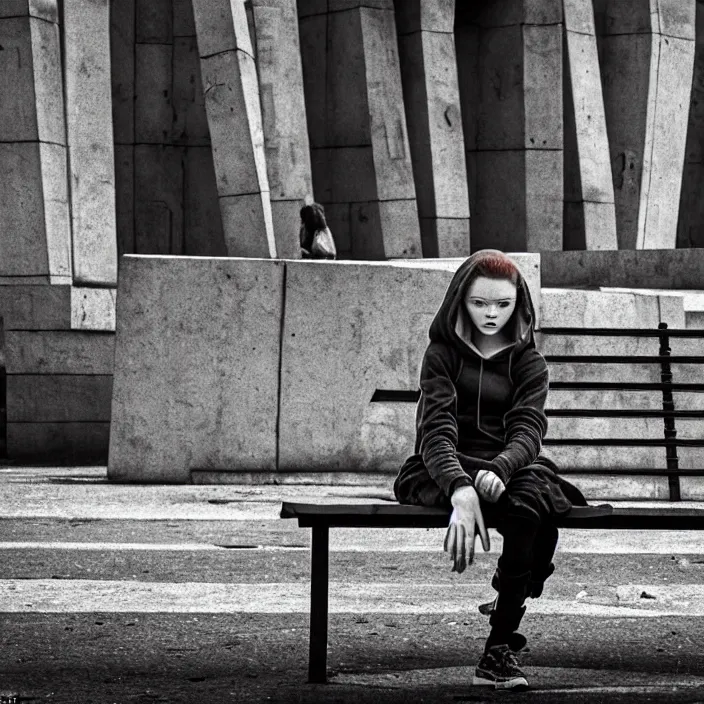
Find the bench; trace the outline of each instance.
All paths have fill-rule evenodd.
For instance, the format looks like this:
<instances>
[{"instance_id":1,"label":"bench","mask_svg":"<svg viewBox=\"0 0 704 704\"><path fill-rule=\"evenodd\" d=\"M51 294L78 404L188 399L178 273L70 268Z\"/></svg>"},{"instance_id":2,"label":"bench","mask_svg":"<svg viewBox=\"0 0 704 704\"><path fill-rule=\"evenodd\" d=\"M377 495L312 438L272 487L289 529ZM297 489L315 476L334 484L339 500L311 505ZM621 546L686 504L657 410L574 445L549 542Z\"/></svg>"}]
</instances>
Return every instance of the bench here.
<instances>
[{"instance_id":1,"label":"bench","mask_svg":"<svg viewBox=\"0 0 704 704\"><path fill-rule=\"evenodd\" d=\"M609 504L574 508L557 526L565 528L652 530L704 530L704 511L682 503L681 478L704 477L704 462L696 464L697 456L691 457L681 467L678 448L704 448L704 437L677 438L677 419L704 419L704 408L680 408L692 399L684 394L704 393L704 383L674 380L673 366L682 373L681 365L691 365L696 372L704 363L704 355L671 354L671 340L704 340L704 330L672 330L662 323L657 330L544 328L539 334L539 347L543 351L551 372L550 392L610 392L639 394L657 392L657 408L649 395L646 408L603 408L599 407L563 408L549 403L545 413L551 418L663 419L662 431L656 436L642 437L644 428L639 429L640 437L550 436L550 430L544 442L546 454L552 455L550 448L602 447L609 448L665 448L664 461L653 461L647 466L579 466L578 457L571 466L556 458L563 474L659 477L667 478L667 500L660 506L613 506ZM393 504L311 504L283 502L280 514L282 518L296 518L299 526L312 529L309 682L324 683L327 678L329 528L442 528L448 525L449 514L445 510ZM586 336L597 338L621 338L637 349L635 354L550 354L550 338L587 341ZM390 390L376 389L371 402L400 403L417 402L418 390ZM603 369L609 376L615 368L628 368L631 378L644 366L649 366L651 379L603 381ZM576 371L590 371L598 380L566 379ZM645 423L645 430L652 430L652 423Z\"/></svg>"}]
</instances>

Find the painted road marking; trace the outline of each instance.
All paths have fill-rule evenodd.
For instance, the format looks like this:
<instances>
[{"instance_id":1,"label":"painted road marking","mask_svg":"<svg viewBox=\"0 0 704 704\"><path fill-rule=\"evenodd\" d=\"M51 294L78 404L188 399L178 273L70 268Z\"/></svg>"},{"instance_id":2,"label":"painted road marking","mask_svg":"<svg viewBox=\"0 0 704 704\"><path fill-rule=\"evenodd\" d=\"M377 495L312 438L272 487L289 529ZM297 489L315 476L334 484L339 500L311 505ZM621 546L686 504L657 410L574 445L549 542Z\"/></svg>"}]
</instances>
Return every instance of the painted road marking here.
<instances>
[{"instance_id":1,"label":"painted road marking","mask_svg":"<svg viewBox=\"0 0 704 704\"><path fill-rule=\"evenodd\" d=\"M193 582L186 583L97 580L8 579L0 581L0 613L120 612L178 613L307 613L309 609L309 581L289 583L254 583L240 584ZM481 603L495 595L487 584L366 583L330 582L330 613L385 613L390 614L473 613ZM537 614L612 617L704 616L704 585L622 585L602 589L598 595L574 599L543 598L529 601L529 611ZM656 598L639 598L643 591Z\"/></svg>"}]
</instances>

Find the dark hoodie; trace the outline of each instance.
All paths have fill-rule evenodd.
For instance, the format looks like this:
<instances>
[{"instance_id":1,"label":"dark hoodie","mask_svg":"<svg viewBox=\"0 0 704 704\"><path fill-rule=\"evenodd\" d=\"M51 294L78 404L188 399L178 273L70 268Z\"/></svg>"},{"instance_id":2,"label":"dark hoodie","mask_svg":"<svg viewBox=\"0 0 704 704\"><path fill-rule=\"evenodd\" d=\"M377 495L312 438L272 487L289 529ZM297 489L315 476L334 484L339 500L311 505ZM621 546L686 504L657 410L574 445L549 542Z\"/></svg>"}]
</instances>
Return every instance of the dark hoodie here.
<instances>
[{"instance_id":1,"label":"dark hoodie","mask_svg":"<svg viewBox=\"0 0 704 704\"><path fill-rule=\"evenodd\" d=\"M516 307L505 328L512 343L486 359L471 342L472 324L463 302L470 283L478 276L477 265L487 254L502 254L494 250L481 250L467 259L455 273L429 331L430 343L424 355L420 378L421 395L417 407L415 452L402 467L394 487L397 498L402 503L445 505L455 489L462 485L471 485L480 469L492 470L506 484L519 471L529 468L540 475L537 481L552 514L566 513L574 503L585 503L580 491L555 475L556 467L548 458L540 456L542 441L548 427L544 410L548 389L548 370L545 360L536 348L533 328L534 310L528 288L522 275L518 274ZM440 488L440 492L427 491L428 484Z\"/></svg>"}]
</instances>

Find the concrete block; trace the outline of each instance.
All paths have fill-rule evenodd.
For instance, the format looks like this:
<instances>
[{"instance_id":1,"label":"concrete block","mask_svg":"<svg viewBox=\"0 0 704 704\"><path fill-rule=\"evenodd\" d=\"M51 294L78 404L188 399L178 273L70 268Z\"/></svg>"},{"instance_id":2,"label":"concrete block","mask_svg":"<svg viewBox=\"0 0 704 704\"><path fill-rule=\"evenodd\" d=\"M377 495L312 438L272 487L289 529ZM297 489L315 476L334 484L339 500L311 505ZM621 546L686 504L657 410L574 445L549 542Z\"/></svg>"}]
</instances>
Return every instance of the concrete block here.
<instances>
[{"instance_id":1,"label":"concrete block","mask_svg":"<svg viewBox=\"0 0 704 704\"><path fill-rule=\"evenodd\" d=\"M546 409L586 409L601 410L618 408L625 409L662 410L662 391L615 391L552 389L549 393ZM550 381L560 381L565 374L553 376L553 371L558 365L550 363ZM617 378L625 382L631 375L621 371ZM641 382L647 381L652 377L647 376L634 380ZM585 375L582 380L591 380Z\"/></svg>"},{"instance_id":2,"label":"concrete block","mask_svg":"<svg viewBox=\"0 0 704 704\"><path fill-rule=\"evenodd\" d=\"M134 171L135 179L134 228L135 252L145 254L180 254L184 253L183 166L185 148L153 145L136 145L134 149L135 167Z\"/></svg>"},{"instance_id":3,"label":"concrete block","mask_svg":"<svg viewBox=\"0 0 704 704\"><path fill-rule=\"evenodd\" d=\"M422 256L418 215L415 199L380 201L378 205L381 230L386 258L417 258Z\"/></svg>"},{"instance_id":4,"label":"concrete block","mask_svg":"<svg viewBox=\"0 0 704 704\"><path fill-rule=\"evenodd\" d=\"M147 43L160 44L171 44L173 39L173 29L172 0L136 0L136 41L141 44Z\"/></svg>"},{"instance_id":5,"label":"concrete block","mask_svg":"<svg viewBox=\"0 0 704 704\"><path fill-rule=\"evenodd\" d=\"M390 12L364 8L360 12L366 71L366 86L368 101L371 138L373 148L378 196L381 201L415 198L412 169L404 109L394 14Z\"/></svg>"},{"instance_id":6,"label":"concrete block","mask_svg":"<svg viewBox=\"0 0 704 704\"><path fill-rule=\"evenodd\" d=\"M277 257L285 259L297 259L301 257L299 237L300 217L300 210L302 206L302 200L280 200L271 202L273 228L276 241ZM331 230L336 243L337 249L337 231Z\"/></svg>"},{"instance_id":7,"label":"concrete block","mask_svg":"<svg viewBox=\"0 0 704 704\"><path fill-rule=\"evenodd\" d=\"M261 117L260 110L249 111L255 101L258 106L259 96L256 73L252 59L241 52L232 51L201 60L201 65L207 113L211 137L219 196L246 194L268 189Z\"/></svg>"},{"instance_id":8,"label":"concrete block","mask_svg":"<svg viewBox=\"0 0 704 704\"><path fill-rule=\"evenodd\" d=\"M184 143L190 146L210 146L210 137L206 114L197 43L196 37L180 37L174 39L173 52L173 93L172 97L173 113L171 132L171 139L175 143Z\"/></svg>"},{"instance_id":9,"label":"concrete block","mask_svg":"<svg viewBox=\"0 0 704 704\"><path fill-rule=\"evenodd\" d=\"M244 0L193 0L193 7L199 51L201 58L210 57L222 52L240 50L253 58L253 51L248 26Z\"/></svg>"},{"instance_id":10,"label":"concrete block","mask_svg":"<svg viewBox=\"0 0 704 704\"><path fill-rule=\"evenodd\" d=\"M328 71L327 52L327 14L316 14L299 19L299 32L303 83L310 148L326 147L328 143L327 132L327 75ZM298 2L299 16L304 3ZM336 86L335 82L331 82L331 89L334 90ZM335 44L330 49L334 50Z\"/></svg>"},{"instance_id":11,"label":"concrete block","mask_svg":"<svg viewBox=\"0 0 704 704\"><path fill-rule=\"evenodd\" d=\"M562 26L557 25L537 26L526 25L522 28L523 54L523 99L524 107L521 114L525 120L523 146L527 149L547 149L562 150L563 144L562 57Z\"/></svg>"},{"instance_id":12,"label":"concrete block","mask_svg":"<svg viewBox=\"0 0 704 704\"><path fill-rule=\"evenodd\" d=\"M481 103L480 75L484 72L479 70L480 38L480 31L476 25L464 24L458 24L454 31L456 49L458 82L465 149L473 152L477 147L477 141L478 121Z\"/></svg>"},{"instance_id":13,"label":"concrete block","mask_svg":"<svg viewBox=\"0 0 704 704\"><path fill-rule=\"evenodd\" d=\"M572 470L583 470L588 473L595 468L604 469L643 469L666 468L665 448L641 447L579 446L572 446L550 445L543 448L542 452L556 463L558 467L568 467ZM638 495L632 494L633 499Z\"/></svg>"},{"instance_id":14,"label":"concrete block","mask_svg":"<svg viewBox=\"0 0 704 704\"><path fill-rule=\"evenodd\" d=\"M44 20L53 23L58 23L59 19L59 14L56 0L4 0L0 7L0 18L29 16Z\"/></svg>"},{"instance_id":15,"label":"concrete block","mask_svg":"<svg viewBox=\"0 0 704 704\"><path fill-rule=\"evenodd\" d=\"M573 382L577 381L592 382L608 382L616 380L626 383L642 382L655 383L660 383L660 364L620 364L598 363L549 363L550 382ZM573 408L581 407L581 399L582 391L574 391ZM560 390L562 394L568 392ZM639 406L628 405L634 408ZM628 404L633 403L632 398Z\"/></svg>"},{"instance_id":16,"label":"concrete block","mask_svg":"<svg viewBox=\"0 0 704 704\"><path fill-rule=\"evenodd\" d=\"M561 150L527 150L522 154L525 161L525 247L513 246L508 249L525 250L531 252L539 252L562 249L563 213L563 155Z\"/></svg>"},{"instance_id":17,"label":"concrete block","mask_svg":"<svg viewBox=\"0 0 704 704\"><path fill-rule=\"evenodd\" d=\"M116 290L109 288L89 288L71 287L70 311L71 317L71 329L75 330L115 332L115 306Z\"/></svg>"},{"instance_id":18,"label":"concrete block","mask_svg":"<svg viewBox=\"0 0 704 704\"><path fill-rule=\"evenodd\" d=\"M695 9L695 3L690 0L659 0L654 4L648 0L630 0L626 2L612 1L606 3L605 12L605 29L607 34L639 34L656 33L671 37L693 40L694 36L693 28Z\"/></svg>"},{"instance_id":19,"label":"concrete block","mask_svg":"<svg viewBox=\"0 0 704 704\"><path fill-rule=\"evenodd\" d=\"M110 10L110 36L113 126L115 144L134 144L135 63L135 0L123 0L117 3L112 3Z\"/></svg>"},{"instance_id":20,"label":"concrete block","mask_svg":"<svg viewBox=\"0 0 704 704\"><path fill-rule=\"evenodd\" d=\"M452 276L450 271L399 266L394 263L325 263L303 261L287 263L286 314L283 327L279 445L279 470L345 469L353 466L361 470L396 468L412 452L414 439L414 404L370 404L371 396L377 388L415 388L423 352L427 343L427 329ZM373 290L378 294L371 300L367 293Z\"/></svg>"},{"instance_id":21,"label":"concrete block","mask_svg":"<svg viewBox=\"0 0 704 704\"><path fill-rule=\"evenodd\" d=\"M115 197L115 172L112 140L89 145L70 147L71 206L73 250L73 278L76 285L92 285L115 286L117 282L117 247Z\"/></svg>"},{"instance_id":22,"label":"concrete block","mask_svg":"<svg viewBox=\"0 0 704 704\"><path fill-rule=\"evenodd\" d=\"M297 5L299 20L306 18L327 14L328 9L328 4L327 0L298 0Z\"/></svg>"},{"instance_id":23,"label":"concrete block","mask_svg":"<svg viewBox=\"0 0 704 704\"><path fill-rule=\"evenodd\" d=\"M469 256L470 250L470 218L421 218L420 222L423 257L430 257L438 256L442 257Z\"/></svg>"},{"instance_id":24,"label":"concrete block","mask_svg":"<svg viewBox=\"0 0 704 704\"><path fill-rule=\"evenodd\" d=\"M135 141L141 144L169 144L171 139L173 116L172 94L173 82L173 46L165 44L137 44L134 49L135 53L135 90L134 99Z\"/></svg>"},{"instance_id":25,"label":"concrete block","mask_svg":"<svg viewBox=\"0 0 704 704\"><path fill-rule=\"evenodd\" d=\"M546 289L542 290L542 320L545 327L606 328L657 328L661 320L659 300L656 296L621 293L611 293L573 289Z\"/></svg>"},{"instance_id":26,"label":"concrete block","mask_svg":"<svg viewBox=\"0 0 704 704\"><path fill-rule=\"evenodd\" d=\"M7 449L8 457L14 460L51 462L52 464L71 465L104 465L107 460L110 424L106 422L72 422L68 423L7 423Z\"/></svg>"},{"instance_id":27,"label":"concrete block","mask_svg":"<svg viewBox=\"0 0 704 704\"><path fill-rule=\"evenodd\" d=\"M253 13L257 47L257 64L261 99L264 139L269 186L272 200L287 200L302 199L312 193L312 180L298 30L295 0L284 1L262 0L253 5ZM290 249L298 243L293 241L285 248Z\"/></svg>"},{"instance_id":28,"label":"concrete block","mask_svg":"<svg viewBox=\"0 0 704 704\"><path fill-rule=\"evenodd\" d=\"M19 330L67 330L71 328L71 286L29 285L15 285L13 286L0 286L0 316L3 320L4 331Z\"/></svg>"},{"instance_id":29,"label":"concrete block","mask_svg":"<svg viewBox=\"0 0 704 704\"><path fill-rule=\"evenodd\" d=\"M653 54L651 58L651 91L656 91L649 103L649 111L653 111L648 120L649 131L643 151L643 179L641 188L636 249L671 249L676 246L677 224L685 150L694 58L694 43L690 40L663 37L653 40Z\"/></svg>"},{"instance_id":30,"label":"concrete block","mask_svg":"<svg viewBox=\"0 0 704 704\"><path fill-rule=\"evenodd\" d=\"M18 330L5 332L6 374L113 374L114 335L109 333L70 331L35 331Z\"/></svg>"},{"instance_id":31,"label":"concrete block","mask_svg":"<svg viewBox=\"0 0 704 704\"><path fill-rule=\"evenodd\" d=\"M564 0L563 5L563 12L564 28L566 32L575 32L592 36L596 36L594 12L594 4L592 0Z\"/></svg>"},{"instance_id":32,"label":"concrete block","mask_svg":"<svg viewBox=\"0 0 704 704\"><path fill-rule=\"evenodd\" d=\"M620 250L616 252L583 251L579 252L543 252L542 265L544 285L550 287L565 287L610 286L636 288L701 289L704 252L697 248L670 250Z\"/></svg>"},{"instance_id":33,"label":"concrete block","mask_svg":"<svg viewBox=\"0 0 704 704\"><path fill-rule=\"evenodd\" d=\"M219 200L226 248L229 256L244 257L274 258L278 256L273 230L273 217L268 192L257 194L230 196L222 196Z\"/></svg>"},{"instance_id":34,"label":"concrete block","mask_svg":"<svg viewBox=\"0 0 704 704\"><path fill-rule=\"evenodd\" d=\"M452 34L454 30L455 18L455 0L412 0L396 5L396 23L399 36L417 32L426 31L440 33Z\"/></svg>"},{"instance_id":35,"label":"concrete block","mask_svg":"<svg viewBox=\"0 0 704 704\"><path fill-rule=\"evenodd\" d=\"M597 501L620 500L669 500L669 492L667 476L634 475L624 476L615 471L613 475L589 475L588 467L585 474L569 474L567 478L577 486L588 500Z\"/></svg>"},{"instance_id":36,"label":"concrete block","mask_svg":"<svg viewBox=\"0 0 704 704\"><path fill-rule=\"evenodd\" d=\"M663 437L663 420L659 418L621 418L617 420L610 418L570 418L554 417L550 419L548 433L546 437L557 440L562 439L614 439L621 438L636 439L659 438Z\"/></svg>"},{"instance_id":37,"label":"concrete block","mask_svg":"<svg viewBox=\"0 0 704 704\"><path fill-rule=\"evenodd\" d=\"M595 35L568 31L566 35L570 93L568 109L573 112L580 191L578 195L583 204L585 245L587 249L618 249L616 227L613 185L605 113ZM576 16L580 11L587 15L591 12L591 2L570 1ZM573 10L565 7L565 18L571 17Z\"/></svg>"},{"instance_id":38,"label":"concrete block","mask_svg":"<svg viewBox=\"0 0 704 704\"><path fill-rule=\"evenodd\" d=\"M32 423L90 421L109 422L112 390L112 375L8 375L7 380L7 423Z\"/></svg>"},{"instance_id":39,"label":"concrete block","mask_svg":"<svg viewBox=\"0 0 704 704\"><path fill-rule=\"evenodd\" d=\"M130 145L115 144L115 204L116 218L117 250L118 260L123 253L135 253L135 226L134 207L135 203L134 170L134 147Z\"/></svg>"},{"instance_id":40,"label":"concrete block","mask_svg":"<svg viewBox=\"0 0 704 704\"><path fill-rule=\"evenodd\" d=\"M278 262L248 260L126 256L123 261L118 299L118 325L108 477L112 480L189 482L191 469L218 469L234 471L275 470L278 390L279 347L283 294L283 265Z\"/></svg>"},{"instance_id":41,"label":"concrete block","mask_svg":"<svg viewBox=\"0 0 704 704\"><path fill-rule=\"evenodd\" d=\"M479 36L479 101L477 105L476 134L476 149L518 149L524 147L524 98L523 93L524 63L523 35L520 25L483 30ZM472 144L468 138L468 148Z\"/></svg>"},{"instance_id":42,"label":"concrete block","mask_svg":"<svg viewBox=\"0 0 704 704\"><path fill-rule=\"evenodd\" d=\"M421 217L469 218L467 178L454 41L452 35L430 32L422 32L399 38L399 45L408 129L419 213ZM457 256L462 252L449 250L443 256Z\"/></svg>"},{"instance_id":43,"label":"concrete block","mask_svg":"<svg viewBox=\"0 0 704 704\"><path fill-rule=\"evenodd\" d=\"M196 37L195 21L192 0L172 0L173 28L173 35L174 39L186 37Z\"/></svg>"},{"instance_id":44,"label":"concrete block","mask_svg":"<svg viewBox=\"0 0 704 704\"><path fill-rule=\"evenodd\" d=\"M203 256L227 256L217 192L211 147L188 147L185 152L184 169L183 213L184 221L184 254Z\"/></svg>"},{"instance_id":45,"label":"concrete block","mask_svg":"<svg viewBox=\"0 0 704 704\"><path fill-rule=\"evenodd\" d=\"M704 467L704 453L702 448L691 448L683 447L678 449L679 467L683 469L700 469ZM683 494L682 498L686 498Z\"/></svg>"},{"instance_id":46,"label":"concrete block","mask_svg":"<svg viewBox=\"0 0 704 704\"><path fill-rule=\"evenodd\" d=\"M558 0L509 0L499 3L486 3L475 20L483 27L499 27L513 25L550 25L562 22L562 3Z\"/></svg>"},{"instance_id":47,"label":"concrete block","mask_svg":"<svg viewBox=\"0 0 704 704\"><path fill-rule=\"evenodd\" d=\"M620 355L627 356L658 355L659 343L657 338L643 338L612 336L538 334L536 340L539 351L544 355ZM541 292L542 296L541 307L544 311L550 304L544 302L549 296L548 290L543 288ZM551 326L550 321L543 316L541 325L546 328ZM541 265L541 275L545 278L545 269ZM545 256L542 252L541 259Z\"/></svg>"},{"instance_id":48,"label":"concrete block","mask_svg":"<svg viewBox=\"0 0 704 704\"><path fill-rule=\"evenodd\" d=\"M58 25L31 17L0 18L0 44L5 48L0 57L0 93L3 97L0 106L0 142L42 141L65 145L64 107L62 89L60 49Z\"/></svg>"},{"instance_id":49,"label":"concrete block","mask_svg":"<svg viewBox=\"0 0 704 704\"><path fill-rule=\"evenodd\" d=\"M321 95L316 99L325 102L325 146L359 146L371 144L372 118L372 109L368 88L370 63L383 62L383 58L376 55L377 45L369 46L370 39L365 37L363 18L365 9L352 12L328 14L325 32L321 38L327 42L322 46L328 47L325 56L326 71L324 84L321 75L315 83L315 91ZM398 78L398 98L401 94L400 72L393 74L393 68L385 66L380 70L392 72L380 78L383 87L392 82L394 76ZM310 82L306 85L306 101L310 104L312 86ZM313 72L319 69L315 66L311 66ZM402 107L402 102L398 102L397 109ZM319 109L316 104L311 110Z\"/></svg>"},{"instance_id":50,"label":"concrete block","mask_svg":"<svg viewBox=\"0 0 704 704\"><path fill-rule=\"evenodd\" d=\"M60 145L28 143L0 143L0 167L4 175L0 183L0 219L4 226L2 232L8 241L2 243L3 256L0 262L0 274L7 276L28 276L47 275L51 277L71 277L71 246L67 196L65 148Z\"/></svg>"}]
</instances>

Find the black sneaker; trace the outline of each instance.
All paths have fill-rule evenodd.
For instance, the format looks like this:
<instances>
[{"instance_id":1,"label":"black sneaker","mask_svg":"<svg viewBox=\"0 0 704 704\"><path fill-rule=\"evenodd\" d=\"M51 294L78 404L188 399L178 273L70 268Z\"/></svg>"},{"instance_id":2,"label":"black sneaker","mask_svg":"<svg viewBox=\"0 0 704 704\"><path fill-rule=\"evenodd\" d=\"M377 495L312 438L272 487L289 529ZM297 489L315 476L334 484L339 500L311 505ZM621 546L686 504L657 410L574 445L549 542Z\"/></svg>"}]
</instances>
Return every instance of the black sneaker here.
<instances>
[{"instance_id":1,"label":"black sneaker","mask_svg":"<svg viewBox=\"0 0 704 704\"><path fill-rule=\"evenodd\" d=\"M481 658L476 667L472 685L492 686L496 689L528 690L527 680L519 665L516 655L507 644L492 646Z\"/></svg>"}]
</instances>

